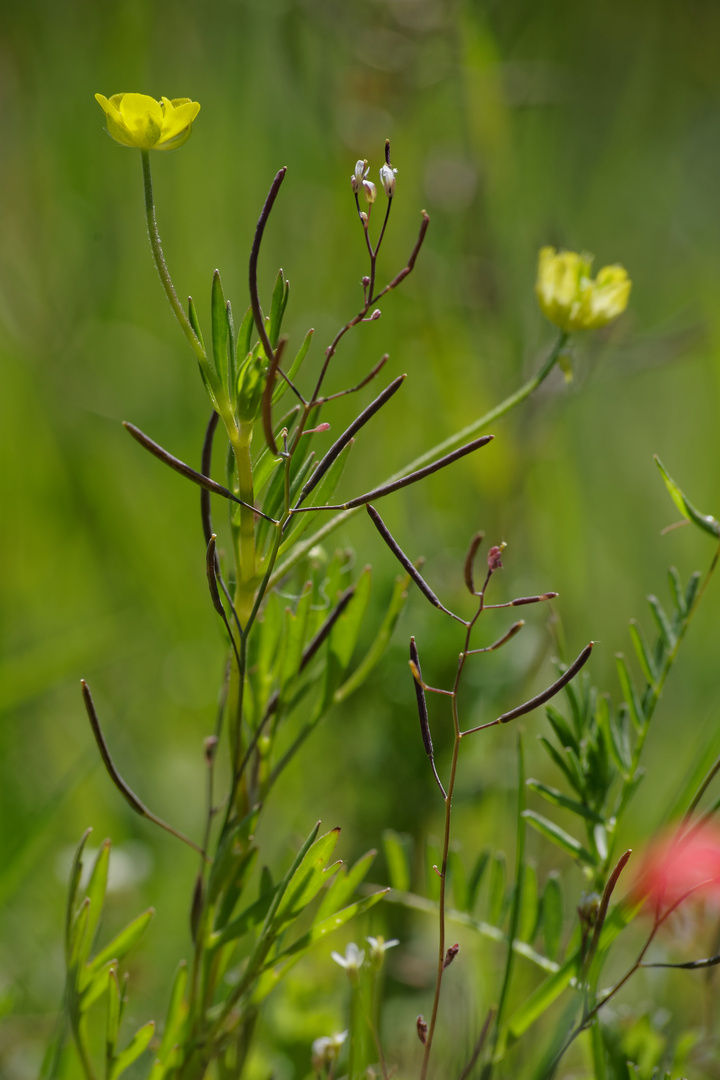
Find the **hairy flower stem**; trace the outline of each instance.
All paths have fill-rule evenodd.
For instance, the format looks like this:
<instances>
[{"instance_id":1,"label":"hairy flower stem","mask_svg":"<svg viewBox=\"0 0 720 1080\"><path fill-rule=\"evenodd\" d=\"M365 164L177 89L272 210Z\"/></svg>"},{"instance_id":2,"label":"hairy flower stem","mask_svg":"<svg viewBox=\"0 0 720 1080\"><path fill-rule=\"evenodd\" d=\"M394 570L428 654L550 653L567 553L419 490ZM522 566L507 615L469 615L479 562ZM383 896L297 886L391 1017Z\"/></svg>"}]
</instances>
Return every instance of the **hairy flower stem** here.
<instances>
[{"instance_id":1,"label":"hairy flower stem","mask_svg":"<svg viewBox=\"0 0 720 1080\"><path fill-rule=\"evenodd\" d=\"M456 434L440 443L387 478L386 484L399 480L407 474L432 462L442 455L459 447L514 409L534 393L550 374L568 340L568 334L561 332L550 354L538 372L515 392L494 408ZM318 544L358 512L361 507L340 511L307 539L297 544L294 550L275 570L270 581L271 588ZM331 348L337 345L335 340Z\"/></svg>"}]
</instances>

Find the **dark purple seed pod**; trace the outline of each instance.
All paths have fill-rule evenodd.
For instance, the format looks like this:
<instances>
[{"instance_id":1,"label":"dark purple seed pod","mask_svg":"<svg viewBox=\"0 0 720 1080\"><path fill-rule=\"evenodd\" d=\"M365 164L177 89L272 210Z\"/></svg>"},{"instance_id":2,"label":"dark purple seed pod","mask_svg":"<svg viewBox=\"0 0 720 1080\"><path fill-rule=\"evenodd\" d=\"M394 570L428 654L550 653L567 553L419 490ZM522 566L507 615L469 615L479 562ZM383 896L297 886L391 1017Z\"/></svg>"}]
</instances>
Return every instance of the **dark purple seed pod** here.
<instances>
[{"instance_id":1,"label":"dark purple seed pod","mask_svg":"<svg viewBox=\"0 0 720 1080\"><path fill-rule=\"evenodd\" d=\"M480 531L472 538L468 552L465 560L464 569L464 578L466 586L471 595L476 595L475 590L473 573L475 557L484 537L484 533Z\"/></svg>"}]
</instances>

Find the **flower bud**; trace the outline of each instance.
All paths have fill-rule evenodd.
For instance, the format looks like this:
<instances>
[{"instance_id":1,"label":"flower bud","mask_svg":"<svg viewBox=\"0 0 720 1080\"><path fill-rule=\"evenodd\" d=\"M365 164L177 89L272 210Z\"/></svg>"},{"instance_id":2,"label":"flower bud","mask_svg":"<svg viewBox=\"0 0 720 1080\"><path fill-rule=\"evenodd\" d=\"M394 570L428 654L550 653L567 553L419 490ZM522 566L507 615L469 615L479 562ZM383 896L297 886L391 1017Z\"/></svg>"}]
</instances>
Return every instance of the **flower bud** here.
<instances>
[{"instance_id":1,"label":"flower bud","mask_svg":"<svg viewBox=\"0 0 720 1080\"><path fill-rule=\"evenodd\" d=\"M318 1073L334 1064L338 1059L340 1051L348 1033L347 1031L328 1037L322 1037L314 1040L312 1044L312 1067Z\"/></svg>"},{"instance_id":2,"label":"flower bud","mask_svg":"<svg viewBox=\"0 0 720 1080\"><path fill-rule=\"evenodd\" d=\"M369 205L375 202L377 192L375 184L367 179L363 179L362 183L363 191Z\"/></svg>"},{"instance_id":3,"label":"flower bud","mask_svg":"<svg viewBox=\"0 0 720 1080\"><path fill-rule=\"evenodd\" d=\"M388 198L392 198L395 192L397 168L392 168L389 164L385 164L379 169L380 180L384 189L385 193Z\"/></svg>"},{"instance_id":4,"label":"flower bud","mask_svg":"<svg viewBox=\"0 0 720 1080\"><path fill-rule=\"evenodd\" d=\"M418 1015L416 1022L417 1033L421 1043L425 1045L427 1040L428 1026L422 1015Z\"/></svg>"},{"instance_id":5,"label":"flower bud","mask_svg":"<svg viewBox=\"0 0 720 1080\"><path fill-rule=\"evenodd\" d=\"M487 562L488 568L492 573L504 567L501 560L502 551L506 545L504 543L499 546L494 546L489 549L487 557Z\"/></svg>"}]
</instances>

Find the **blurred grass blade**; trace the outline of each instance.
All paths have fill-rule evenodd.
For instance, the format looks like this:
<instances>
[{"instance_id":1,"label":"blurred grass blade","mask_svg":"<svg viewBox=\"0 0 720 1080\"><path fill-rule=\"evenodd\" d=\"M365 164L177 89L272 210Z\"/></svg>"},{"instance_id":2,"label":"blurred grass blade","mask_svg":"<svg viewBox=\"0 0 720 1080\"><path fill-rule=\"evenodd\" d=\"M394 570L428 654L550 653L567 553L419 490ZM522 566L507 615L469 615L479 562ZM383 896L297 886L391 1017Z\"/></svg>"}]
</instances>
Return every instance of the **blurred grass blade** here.
<instances>
[{"instance_id":1,"label":"blurred grass blade","mask_svg":"<svg viewBox=\"0 0 720 1080\"><path fill-rule=\"evenodd\" d=\"M412 840L407 834L402 835L392 830L388 829L383 832L383 844L390 884L393 889L402 892L406 892L410 889L411 873L409 851Z\"/></svg>"},{"instance_id":2,"label":"blurred grass blade","mask_svg":"<svg viewBox=\"0 0 720 1080\"><path fill-rule=\"evenodd\" d=\"M478 855L468 879L467 894L467 911L472 913L476 905L478 893L486 870L489 864L491 854L489 849L485 849Z\"/></svg>"},{"instance_id":3,"label":"blurred grass blade","mask_svg":"<svg viewBox=\"0 0 720 1080\"><path fill-rule=\"evenodd\" d=\"M501 920L506 896L506 858L504 852L497 852L491 861L488 894L488 917L490 924L499 925Z\"/></svg>"},{"instance_id":4,"label":"blurred grass blade","mask_svg":"<svg viewBox=\"0 0 720 1080\"><path fill-rule=\"evenodd\" d=\"M382 622L375 639L362 660L343 684L334 692L334 704L342 702L359 688L384 655L408 596L409 576L403 576L396 579L392 594Z\"/></svg>"},{"instance_id":5,"label":"blurred grass blade","mask_svg":"<svg viewBox=\"0 0 720 1080\"><path fill-rule=\"evenodd\" d=\"M578 956L574 954L560 969L545 980L528 996L523 1004L514 1014L509 1021L508 1030L510 1038L518 1039L528 1030L531 1025L545 1013L570 984L576 972L578 961Z\"/></svg>"},{"instance_id":6,"label":"blurred grass blade","mask_svg":"<svg viewBox=\"0 0 720 1080\"><path fill-rule=\"evenodd\" d=\"M547 878L542 897L542 921L545 950L548 957L554 960L558 957L563 926L563 899L560 881L557 873L553 872Z\"/></svg>"},{"instance_id":7,"label":"blurred grass blade","mask_svg":"<svg viewBox=\"0 0 720 1080\"><path fill-rule=\"evenodd\" d=\"M680 512L686 519L696 525L705 532L719 539L720 535L720 524L713 516L702 514L687 498L684 493L666 471L658 456L654 454L654 459L663 477L667 489L673 501Z\"/></svg>"}]
</instances>

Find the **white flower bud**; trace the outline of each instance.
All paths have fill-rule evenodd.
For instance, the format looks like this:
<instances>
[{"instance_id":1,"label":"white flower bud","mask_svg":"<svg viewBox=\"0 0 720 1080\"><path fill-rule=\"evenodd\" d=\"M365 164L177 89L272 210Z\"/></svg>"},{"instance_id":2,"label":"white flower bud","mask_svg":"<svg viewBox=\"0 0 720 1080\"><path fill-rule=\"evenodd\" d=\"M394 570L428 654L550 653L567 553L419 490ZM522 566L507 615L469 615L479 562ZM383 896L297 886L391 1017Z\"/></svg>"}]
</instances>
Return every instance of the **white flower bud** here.
<instances>
[{"instance_id":1,"label":"white flower bud","mask_svg":"<svg viewBox=\"0 0 720 1080\"><path fill-rule=\"evenodd\" d=\"M385 193L388 198L392 198L395 192L397 168L392 168L389 164L385 164L379 169L380 180L384 189Z\"/></svg>"},{"instance_id":2,"label":"white flower bud","mask_svg":"<svg viewBox=\"0 0 720 1080\"><path fill-rule=\"evenodd\" d=\"M348 1032L346 1031L330 1037L322 1037L314 1040L312 1046L312 1065L316 1072L320 1072L324 1068L333 1064L336 1062L343 1044L347 1036Z\"/></svg>"},{"instance_id":3,"label":"white flower bud","mask_svg":"<svg viewBox=\"0 0 720 1080\"><path fill-rule=\"evenodd\" d=\"M374 183L364 178L362 182L363 190L367 201L370 205L376 200L376 187Z\"/></svg>"}]
</instances>

